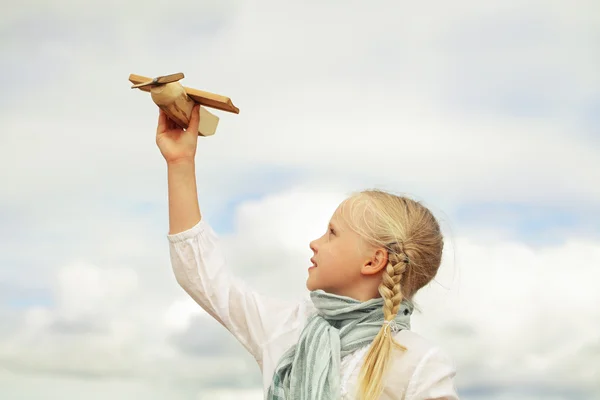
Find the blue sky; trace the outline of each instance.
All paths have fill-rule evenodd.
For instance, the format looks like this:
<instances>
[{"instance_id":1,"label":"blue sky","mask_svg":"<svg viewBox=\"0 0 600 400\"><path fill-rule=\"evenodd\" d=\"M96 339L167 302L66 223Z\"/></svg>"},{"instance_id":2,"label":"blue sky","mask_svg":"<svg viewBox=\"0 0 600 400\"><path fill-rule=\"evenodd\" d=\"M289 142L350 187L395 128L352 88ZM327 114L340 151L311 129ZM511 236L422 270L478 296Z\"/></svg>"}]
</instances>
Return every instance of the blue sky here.
<instances>
[{"instance_id":1,"label":"blue sky","mask_svg":"<svg viewBox=\"0 0 600 400\"><path fill-rule=\"evenodd\" d=\"M302 295L309 241L322 230L338 199L355 190L377 187L414 196L432 208L447 233L448 252L437 282L419 297L424 313L415 317L415 329L444 346L458 363L457 383L465 399L591 399L598 396L597 310L600 257L600 60L600 11L596 2L440 2L434 5L387 1L309 2L175 1L165 5L31 0L17 3L0 17L0 85L0 186L0 394L0 398L46 399L52 389L68 400L93 391L101 398L258 398L259 373L249 356L176 286L168 261L166 169L153 139L157 113L147 94L129 89L129 73L151 76L184 71L184 84L229 96L241 111L239 115L216 112L221 119L216 136L199 140L198 185L201 210L223 239L234 272L261 290L285 297ZM198 343L233 349L215 361ZM498 321L497 312L515 310ZM194 21L187 24L181 10Z\"/></svg>"}]
</instances>

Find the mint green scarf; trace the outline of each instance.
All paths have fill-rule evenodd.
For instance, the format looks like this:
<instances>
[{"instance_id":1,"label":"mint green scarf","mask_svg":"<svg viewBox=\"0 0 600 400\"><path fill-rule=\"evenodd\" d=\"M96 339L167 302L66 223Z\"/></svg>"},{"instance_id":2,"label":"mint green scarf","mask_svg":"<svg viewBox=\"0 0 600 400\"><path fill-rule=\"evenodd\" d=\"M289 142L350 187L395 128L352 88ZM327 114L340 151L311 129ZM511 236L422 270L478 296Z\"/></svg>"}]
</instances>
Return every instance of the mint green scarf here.
<instances>
[{"instance_id":1,"label":"mint green scarf","mask_svg":"<svg viewBox=\"0 0 600 400\"><path fill-rule=\"evenodd\" d=\"M380 330L384 321L382 298L361 302L351 298L331 294L319 290L310 293L312 301L318 312L308 320L297 343L284 354L275 370L272 383L267 394L266 400L324 400L340 398L340 366L341 358L371 343ZM413 308L409 301L404 300L394 321L399 329L410 329L410 318Z\"/></svg>"}]
</instances>

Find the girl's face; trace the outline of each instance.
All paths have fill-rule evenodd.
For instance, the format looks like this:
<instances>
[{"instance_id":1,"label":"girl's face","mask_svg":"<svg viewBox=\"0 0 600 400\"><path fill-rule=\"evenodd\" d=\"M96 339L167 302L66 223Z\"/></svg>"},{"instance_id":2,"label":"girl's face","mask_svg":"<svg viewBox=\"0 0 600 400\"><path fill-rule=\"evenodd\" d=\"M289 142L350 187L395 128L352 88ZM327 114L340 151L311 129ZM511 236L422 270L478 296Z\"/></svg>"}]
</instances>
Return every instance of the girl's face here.
<instances>
[{"instance_id":1,"label":"girl's face","mask_svg":"<svg viewBox=\"0 0 600 400\"><path fill-rule=\"evenodd\" d=\"M364 292L367 286L371 288L372 284L367 283L365 278L377 273L381 268L374 270L375 252L371 251L367 245L359 235L349 228L342 217L345 208L339 206L330 221L327 231L324 235L310 243L310 248L314 251L314 256L311 260L312 264L308 271L307 288L311 291L320 289L329 293L356 298L364 297Z\"/></svg>"}]
</instances>

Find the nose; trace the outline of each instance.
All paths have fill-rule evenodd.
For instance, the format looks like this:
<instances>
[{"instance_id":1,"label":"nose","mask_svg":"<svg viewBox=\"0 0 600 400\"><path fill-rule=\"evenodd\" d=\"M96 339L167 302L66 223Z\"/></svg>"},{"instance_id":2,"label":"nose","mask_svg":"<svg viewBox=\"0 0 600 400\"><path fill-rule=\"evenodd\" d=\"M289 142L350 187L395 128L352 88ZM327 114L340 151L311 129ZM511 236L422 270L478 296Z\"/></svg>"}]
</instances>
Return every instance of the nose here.
<instances>
[{"instance_id":1,"label":"nose","mask_svg":"<svg viewBox=\"0 0 600 400\"><path fill-rule=\"evenodd\" d=\"M309 246L312 251L316 254L317 253L316 242L318 241L314 240L310 242Z\"/></svg>"}]
</instances>

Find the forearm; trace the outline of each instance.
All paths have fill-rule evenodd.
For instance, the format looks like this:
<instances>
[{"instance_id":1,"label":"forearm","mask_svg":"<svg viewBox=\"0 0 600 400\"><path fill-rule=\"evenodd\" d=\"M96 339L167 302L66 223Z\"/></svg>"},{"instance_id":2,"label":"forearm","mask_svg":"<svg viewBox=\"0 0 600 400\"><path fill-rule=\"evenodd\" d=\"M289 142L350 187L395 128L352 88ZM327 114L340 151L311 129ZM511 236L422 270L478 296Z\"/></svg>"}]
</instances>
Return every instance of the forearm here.
<instances>
[{"instance_id":1,"label":"forearm","mask_svg":"<svg viewBox=\"0 0 600 400\"><path fill-rule=\"evenodd\" d=\"M168 190L169 212L169 234L173 234L181 232L191 228L199 222L201 218L199 207L195 171L195 164L193 160L181 161L174 163L168 163Z\"/></svg>"}]
</instances>

